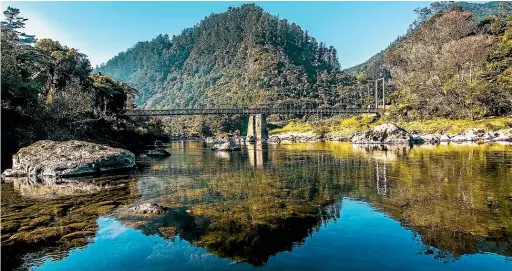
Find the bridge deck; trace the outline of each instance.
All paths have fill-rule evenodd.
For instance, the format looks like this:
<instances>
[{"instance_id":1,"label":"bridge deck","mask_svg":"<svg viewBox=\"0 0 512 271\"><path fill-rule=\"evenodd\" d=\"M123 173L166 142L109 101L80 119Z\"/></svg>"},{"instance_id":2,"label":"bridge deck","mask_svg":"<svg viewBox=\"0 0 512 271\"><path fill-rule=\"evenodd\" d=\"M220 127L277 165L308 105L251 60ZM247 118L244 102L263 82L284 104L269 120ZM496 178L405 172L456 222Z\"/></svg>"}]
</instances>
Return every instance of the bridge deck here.
<instances>
[{"instance_id":1,"label":"bridge deck","mask_svg":"<svg viewBox=\"0 0 512 271\"><path fill-rule=\"evenodd\" d=\"M369 108L367 109L359 108L316 108L253 108L219 108L215 109L179 109L157 110L131 110L126 112L126 115L131 116L162 116L185 115L241 115L264 114L351 114L374 113L379 112L374 108Z\"/></svg>"}]
</instances>

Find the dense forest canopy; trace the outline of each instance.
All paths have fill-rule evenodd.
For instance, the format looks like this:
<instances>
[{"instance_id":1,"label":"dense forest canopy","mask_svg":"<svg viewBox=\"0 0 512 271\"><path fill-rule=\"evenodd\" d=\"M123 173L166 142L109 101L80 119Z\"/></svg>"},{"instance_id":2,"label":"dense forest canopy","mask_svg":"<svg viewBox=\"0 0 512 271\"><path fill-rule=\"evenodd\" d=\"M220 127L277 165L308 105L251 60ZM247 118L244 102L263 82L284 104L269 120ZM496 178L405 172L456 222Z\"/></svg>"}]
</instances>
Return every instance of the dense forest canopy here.
<instances>
[{"instance_id":1,"label":"dense forest canopy","mask_svg":"<svg viewBox=\"0 0 512 271\"><path fill-rule=\"evenodd\" d=\"M210 15L193 28L185 29L180 35L170 38L166 35L161 35L148 42L140 42L125 52L123 52L95 70L107 74L119 80L125 80L141 91L141 95L137 102L149 108L244 106L254 106L259 104L307 102L332 106L341 101L336 87L340 68L335 49L315 40L307 31L303 31L298 25L268 14L261 8L253 4L245 4L237 8L230 8L227 12Z\"/></svg>"}]
</instances>

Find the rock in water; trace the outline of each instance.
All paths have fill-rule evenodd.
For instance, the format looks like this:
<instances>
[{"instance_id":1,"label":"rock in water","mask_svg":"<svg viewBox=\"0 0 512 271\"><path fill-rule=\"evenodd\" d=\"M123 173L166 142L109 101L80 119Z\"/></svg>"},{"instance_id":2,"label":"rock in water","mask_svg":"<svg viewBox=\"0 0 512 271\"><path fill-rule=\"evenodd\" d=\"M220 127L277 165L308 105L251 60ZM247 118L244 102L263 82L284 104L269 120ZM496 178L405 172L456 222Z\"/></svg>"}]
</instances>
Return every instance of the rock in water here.
<instances>
[{"instance_id":1,"label":"rock in water","mask_svg":"<svg viewBox=\"0 0 512 271\"><path fill-rule=\"evenodd\" d=\"M240 146L231 141L227 141L229 142L219 143L218 143L212 146L211 150L216 151L235 151L240 150Z\"/></svg>"},{"instance_id":2,"label":"rock in water","mask_svg":"<svg viewBox=\"0 0 512 271\"><path fill-rule=\"evenodd\" d=\"M501 130L496 132L494 138L491 140L495 141L512 142L512 129L507 129L509 130Z\"/></svg>"},{"instance_id":3,"label":"rock in water","mask_svg":"<svg viewBox=\"0 0 512 271\"><path fill-rule=\"evenodd\" d=\"M166 209L162 206L158 204L152 203L144 203L130 208L130 210L136 213L141 214L162 214L165 210Z\"/></svg>"},{"instance_id":4,"label":"rock in water","mask_svg":"<svg viewBox=\"0 0 512 271\"><path fill-rule=\"evenodd\" d=\"M393 124L387 123L375 127L365 132L355 135L352 139L352 143L359 144L412 144L413 140L411 135L403 129Z\"/></svg>"},{"instance_id":5,"label":"rock in water","mask_svg":"<svg viewBox=\"0 0 512 271\"><path fill-rule=\"evenodd\" d=\"M147 156L154 157L167 157L172 155L167 151L164 149L158 148L160 149L156 149L148 151Z\"/></svg>"},{"instance_id":6,"label":"rock in water","mask_svg":"<svg viewBox=\"0 0 512 271\"><path fill-rule=\"evenodd\" d=\"M4 177L28 176L34 178L52 177L53 178L81 176L107 172L117 170L135 168L135 158L134 154L126 150L88 142L74 140L61 142L46 140L42 140L19 150L13 157L13 166L12 170L7 170L1 175Z\"/></svg>"},{"instance_id":7,"label":"rock in water","mask_svg":"<svg viewBox=\"0 0 512 271\"><path fill-rule=\"evenodd\" d=\"M282 141L281 140L278 136L271 136L268 140L267 142L270 143L278 144Z\"/></svg>"}]
</instances>

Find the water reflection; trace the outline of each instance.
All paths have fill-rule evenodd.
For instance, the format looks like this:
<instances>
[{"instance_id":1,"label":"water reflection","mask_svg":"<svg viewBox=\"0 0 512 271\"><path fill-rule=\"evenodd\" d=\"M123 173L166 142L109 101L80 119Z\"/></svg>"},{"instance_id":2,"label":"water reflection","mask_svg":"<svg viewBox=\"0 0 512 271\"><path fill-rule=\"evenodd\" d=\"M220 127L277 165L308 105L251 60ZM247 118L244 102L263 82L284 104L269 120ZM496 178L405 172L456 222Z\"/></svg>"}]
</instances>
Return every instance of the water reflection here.
<instances>
[{"instance_id":1,"label":"water reflection","mask_svg":"<svg viewBox=\"0 0 512 271\"><path fill-rule=\"evenodd\" d=\"M162 160L140 161L141 168L135 180L131 182L123 201L119 200L108 219L98 220L100 232L103 224L116 225L132 237L114 237L107 240L98 231L94 241L81 252L74 252L63 261L53 262L48 259L41 269L62 269L73 259L80 261L87 257L94 262L103 262L99 250L108 245L114 248L115 253L127 253L130 249L137 255L138 248L149 241L179 246L180 252L154 245L153 251L163 257L161 263L167 264L187 253L191 253L188 259L203 257L204 261L188 262L187 268L204 269L206 264L231 269L246 269L252 266L263 266L269 269L292 268L294 261L304 264L296 269L306 268L309 260L324 263L325 269L366 269L371 268L392 269L401 268L389 260L395 257L409 269L419 263L436 269L445 268L437 263L450 262L449 267L485 266L491 262L498 269L510 265L503 257L512 257L512 146L495 144L462 146L442 145L433 147L373 146L354 146L350 144L321 142L272 145L248 144L240 152L226 153L209 151L209 146L201 142L181 141L170 144L167 149L173 156ZM160 203L170 209L162 216L141 215L130 212L129 207L142 202ZM39 254L25 255L27 267L44 258ZM145 261L147 269L158 270L157 260ZM9 221L9 208L6 216L3 207L7 204L2 197L2 221ZM104 265L116 269L123 269L122 262L113 262ZM397 251L390 248L385 244L395 244L405 248ZM248 263L234 266L228 265L230 261ZM2 248L6 246L2 222ZM172 253L174 260L160 253ZM119 247L117 242L125 242L127 247ZM25 209L35 204L27 202ZM331 254L336 251L345 256ZM339 261L346 256L348 261ZM365 220L376 224L368 225Z\"/></svg>"}]
</instances>

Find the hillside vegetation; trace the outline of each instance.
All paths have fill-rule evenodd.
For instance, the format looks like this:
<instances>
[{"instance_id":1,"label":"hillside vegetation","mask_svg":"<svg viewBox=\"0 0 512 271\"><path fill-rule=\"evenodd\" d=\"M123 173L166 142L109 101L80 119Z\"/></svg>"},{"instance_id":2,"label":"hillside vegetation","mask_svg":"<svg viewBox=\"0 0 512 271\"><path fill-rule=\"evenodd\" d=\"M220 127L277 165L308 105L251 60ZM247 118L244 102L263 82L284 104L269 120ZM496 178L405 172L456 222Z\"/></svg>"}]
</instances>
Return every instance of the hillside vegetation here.
<instances>
[{"instance_id":1,"label":"hillside vegetation","mask_svg":"<svg viewBox=\"0 0 512 271\"><path fill-rule=\"evenodd\" d=\"M472 119L490 116L506 115L512 113L512 13L508 12L502 15L497 12L495 16L476 22L473 13L456 6L449 10L437 13L420 27L414 34L398 43L387 51L383 58L384 64L389 70L397 90L391 97L391 102L395 107L391 114L396 117L410 120L427 119L439 117L450 118L468 118Z\"/></svg>"},{"instance_id":2,"label":"hillside vegetation","mask_svg":"<svg viewBox=\"0 0 512 271\"><path fill-rule=\"evenodd\" d=\"M2 169L8 166L11 161L11 155L20 148L42 139L60 140L81 139L104 143L127 145L138 142L138 135L135 131L134 122L119 117L125 110L133 107L133 98L137 91L124 82L116 81L105 75L91 74L92 68L86 55L74 48L70 48L50 39L37 39L33 36L22 32L26 20L16 8L9 7L3 13L6 19L1 22L1 86L2 94L1 109L2 131L1 135Z\"/></svg>"},{"instance_id":3,"label":"hillside vegetation","mask_svg":"<svg viewBox=\"0 0 512 271\"><path fill-rule=\"evenodd\" d=\"M95 70L126 81L142 92L137 103L147 108L184 108L235 106L250 106L280 103L322 104L332 106L339 102L339 94L336 88L340 79L338 75L340 68L335 49L319 42L296 24L264 12L262 8L252 4L245 4L240 7L230 8L227 12L209 15L196 26L183 30L181 34L170 38L166 35L161 35L148 42L140 42L125 52L121 53Z\"/></svg>"}]
</instances>

